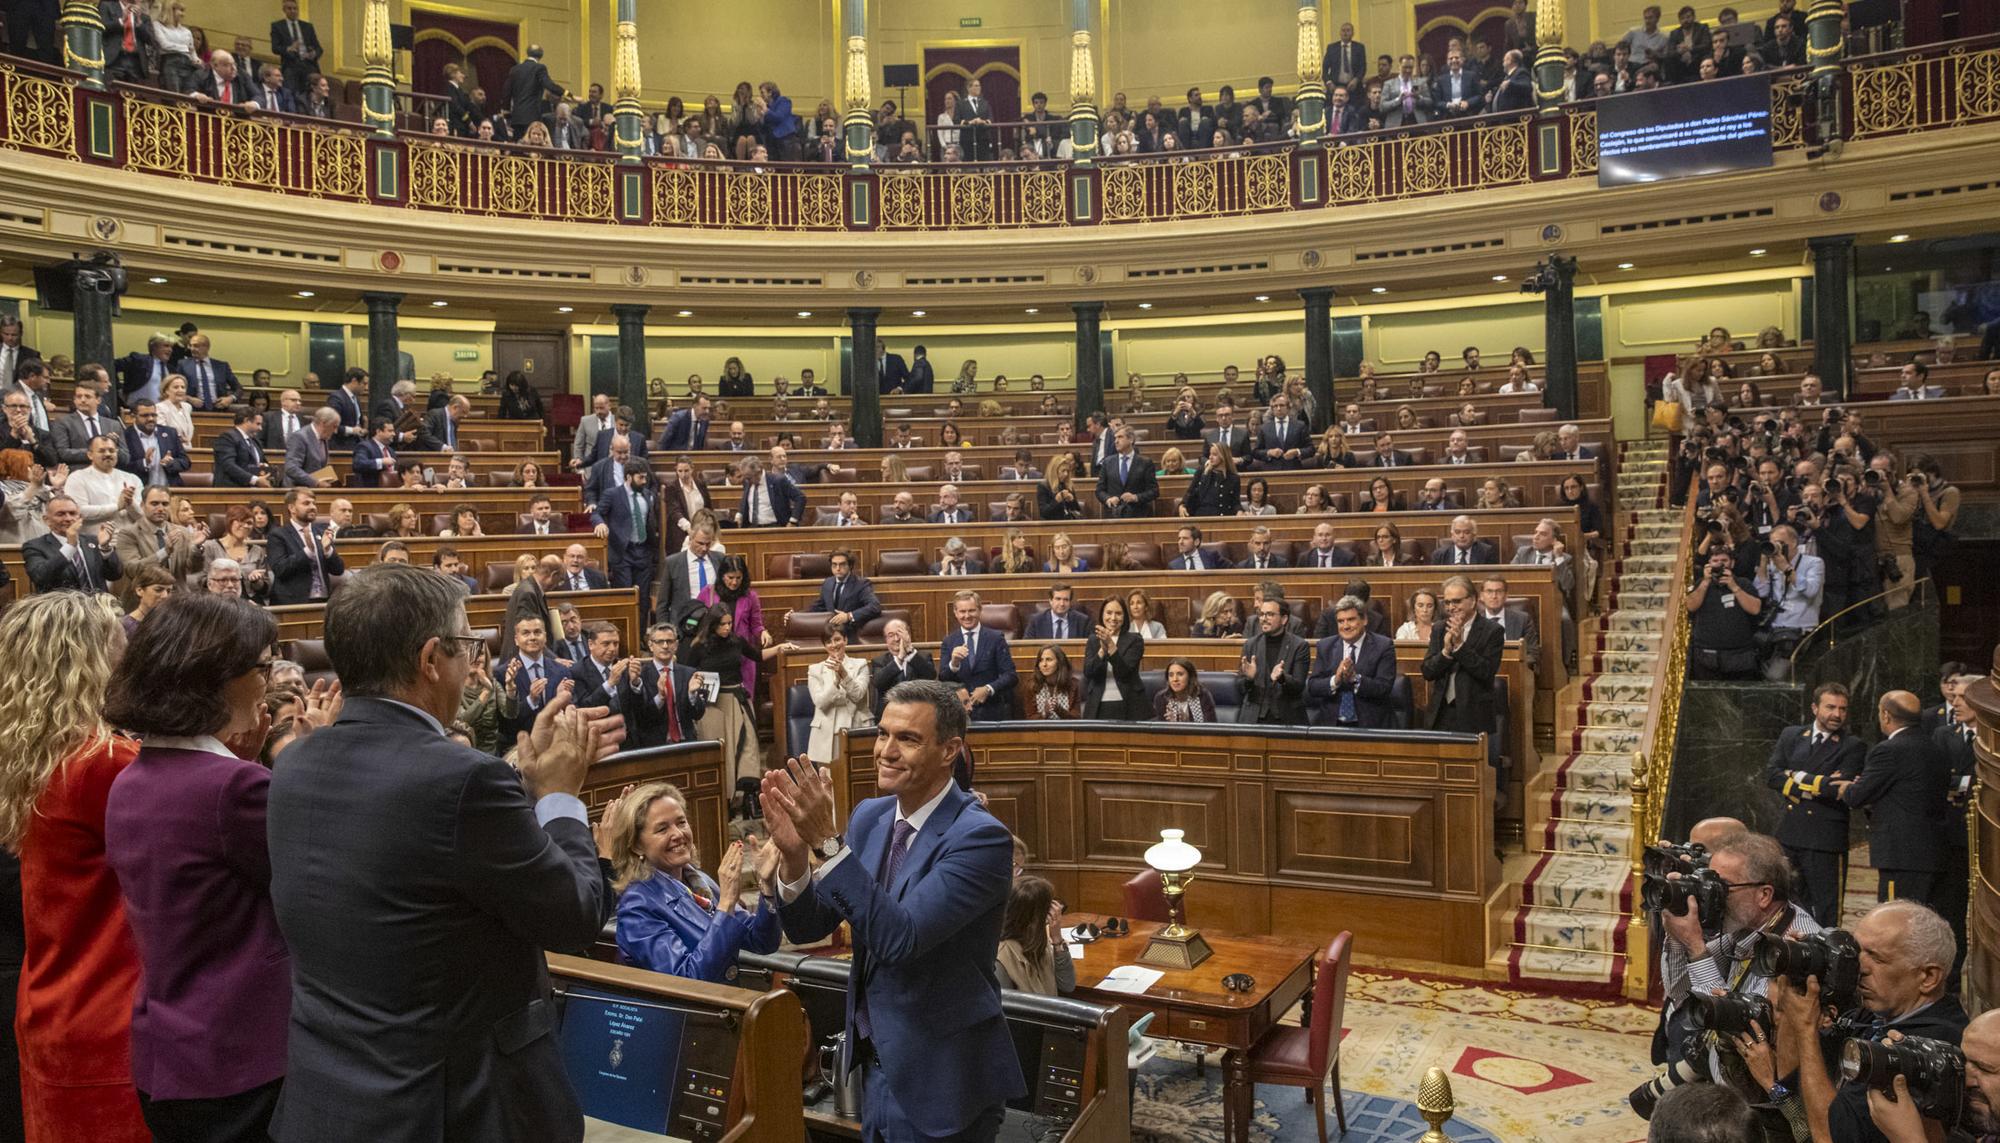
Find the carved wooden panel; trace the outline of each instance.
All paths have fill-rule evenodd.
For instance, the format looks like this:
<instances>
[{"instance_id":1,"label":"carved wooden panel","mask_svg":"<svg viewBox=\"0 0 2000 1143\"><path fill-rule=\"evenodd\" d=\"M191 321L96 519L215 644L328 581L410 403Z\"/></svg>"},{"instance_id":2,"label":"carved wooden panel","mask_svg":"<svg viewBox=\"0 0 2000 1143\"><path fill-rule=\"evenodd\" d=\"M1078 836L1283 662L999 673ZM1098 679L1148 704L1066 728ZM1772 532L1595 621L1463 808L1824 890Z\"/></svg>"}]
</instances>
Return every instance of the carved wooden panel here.
<instances>
[{"instance_id":1,"label":"carved wooden panel","mask_svg":"<svg viewBox=\"0 0 2000 1143\"><path fill-rule=\"evenodd\" d=\"M1434 853L1440 816L1435 802L1427 797L1351 794L1282 790L1274 792L1271 817L1275 827L1276 874L1289 880L1337 877L1350 881L1433 888L1436 862Z\"/></svg>"}]
</instances>

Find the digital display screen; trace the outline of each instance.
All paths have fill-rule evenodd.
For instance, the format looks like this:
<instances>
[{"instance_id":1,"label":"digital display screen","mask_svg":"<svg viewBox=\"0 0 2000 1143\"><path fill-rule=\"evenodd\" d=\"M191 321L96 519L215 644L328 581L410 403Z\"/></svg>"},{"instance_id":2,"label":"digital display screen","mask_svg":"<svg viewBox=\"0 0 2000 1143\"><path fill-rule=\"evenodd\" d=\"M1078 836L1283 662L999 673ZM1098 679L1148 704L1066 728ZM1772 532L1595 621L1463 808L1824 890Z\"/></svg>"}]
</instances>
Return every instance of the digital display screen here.
<instances>
[{"instance_id":1,"label":"digital display screen","mask_svg":"<svg viewBox=\"0 0 2000 1143\"><path fill-rule=\"evenodd\" d=\"M567 1075L588 1119L647 1133L647 1137L699 1140L719 1139L726 1131L737 1046L737 1031L721 1016L684 1012L641 997L573 985L565 990L560 1040Z\"/></svg>"},{"instance_id":2,"label":"digital display screen","mask_svg":"<svg viewBox=\"0 0 2000 1143\"><path fill-rule=\"evenodd\" d=\"M1634 185L1772 166L1771 109L1771 80L1764 74L1675 85L1596 99L1598 118L1598 172L1600 187Z\"/></svg>"}]
</instances>

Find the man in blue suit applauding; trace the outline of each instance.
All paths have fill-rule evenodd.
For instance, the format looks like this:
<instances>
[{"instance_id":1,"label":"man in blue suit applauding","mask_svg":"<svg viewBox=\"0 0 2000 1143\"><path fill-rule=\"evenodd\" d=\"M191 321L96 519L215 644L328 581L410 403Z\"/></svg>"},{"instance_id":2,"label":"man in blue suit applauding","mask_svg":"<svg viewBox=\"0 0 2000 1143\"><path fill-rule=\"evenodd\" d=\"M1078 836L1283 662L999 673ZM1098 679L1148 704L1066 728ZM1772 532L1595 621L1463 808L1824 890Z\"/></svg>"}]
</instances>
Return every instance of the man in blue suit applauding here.
<instances>
[{"instance_id":1,"label":"man in blue suit applauding","mask_svg":"<svg viewBox=\"0 0 2000 1143\"><path fill-rule=\"evenodd\" d=\"M1018 681L1006 638L1003 632L980 625L980 596L972 590L961 590L953 596L954 628L941 641L938 679L956 686L973 721L1001 721L1012 717L1012 693Z\"/></svg>"},{"instance_id":2,"label":"man in blue suit applauding","mask_svg":"<svg viewBox=\"0 0 2000 1143\"><path fill-rule=\"evenodd\" d=\"M963 747L968 721L952 685L927 680L900 683L887 695L874 748L878 796L857 804L840 833L829 776L801 757L765 774L761 793L772 840L781 855L778 889L785 932L794 943L817 943L846 921L854 937L845 1026L863 1072L862 1138L867 1141L946 1140L988 1143L995 1138L1007 1102L1026 1091L1001 1004L994 960L1011 882L1012 850L1008 830L952 781L952 761Z\"/></svg>"},{"instance_id":3,"label":"man in blue suit applauding","mask_svg":"<svg viewBox=\"0 0 2000 1143\"><path fill-rule=\"evenodd\" d=\"M1396 710L1391 695L1398 674L1394 642L1386 637L1369 631L1366 607L1356 595L1344 595L1334 604L1334 633L1318 643L1315 664L1307 682L1308 703L1326 709L1333 725L1377 729L1394 728Z\"/></svg>"}]
</instances>

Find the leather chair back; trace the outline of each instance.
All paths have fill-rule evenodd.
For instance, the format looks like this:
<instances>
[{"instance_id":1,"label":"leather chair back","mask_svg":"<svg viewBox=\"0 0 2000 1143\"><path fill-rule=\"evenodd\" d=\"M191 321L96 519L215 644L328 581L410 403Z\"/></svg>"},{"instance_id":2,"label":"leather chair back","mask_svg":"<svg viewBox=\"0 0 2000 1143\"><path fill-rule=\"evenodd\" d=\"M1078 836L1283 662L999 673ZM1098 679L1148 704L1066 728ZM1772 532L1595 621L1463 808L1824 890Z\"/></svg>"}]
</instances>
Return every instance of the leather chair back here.
<instances>
[{"instance_id":1,"label":"leather chair back","mask_svg":"<svg viewBox=\"0 0 2000 1143\"><path fill-rule=\"evenodd\" d=\"M1313 1074L1324 1076L1329 1070L1342 1033L1345 1000L1351 967L1352 932L1342 930L1330 943L1319 965L1313 993L1312 1034L1309 1059Z\"/></svg>"},{"instance_id":2,"label":"leather chair back","mask_svg":"<svg viewBox=\"0 0 2000 1143\"><path fill-rule=\"evenodd\" d=\"M1123 894L1126 920L1164 923L1169 920L1169 912L1160 873L1148 867L1123 883Z\"/></svg>"},{"instance_id":3,"label":"leather chair back","mask_svg":"<svg viewBox=\"0 0 2000 1143\"><path fill-rule=\"evenodd\" d=\"M787 688L785 713L787 733L787 750L794 755L803 754L809 741L814 708L808 686L803 679L792 684Z\"/></svg>"}]
</instances>

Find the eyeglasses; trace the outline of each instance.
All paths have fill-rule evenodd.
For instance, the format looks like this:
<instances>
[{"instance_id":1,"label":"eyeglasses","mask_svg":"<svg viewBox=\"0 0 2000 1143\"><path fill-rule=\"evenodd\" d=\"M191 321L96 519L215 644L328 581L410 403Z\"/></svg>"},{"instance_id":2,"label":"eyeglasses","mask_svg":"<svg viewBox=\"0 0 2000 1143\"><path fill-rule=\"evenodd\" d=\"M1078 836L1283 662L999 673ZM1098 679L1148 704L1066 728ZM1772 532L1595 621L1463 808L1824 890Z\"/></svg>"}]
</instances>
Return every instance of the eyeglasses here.
<instances>
[{"instance_id":1,"label":"eyeglasses","mask_svg":"<svg viewBox=\"0 0 2000 1143\"><path fill-rule=\"evenodd\" d=\"M1721 882L1729 893L1740 889L1750 889L1768 887L1772 883L1766 882L1752 882L1736 883L1725 881Z\"/></svg>"},{"instance_id":2,"label":"eyeglasses","mask_svg":"<svg viewBox=\"0 0 2000 1143\"><path fill-rule=\"evenodd\" d=\"M440 638L449 641L465 655L469 657L473 656L486 645L486 640L483 636L471 635L449 635Z\"/></svg>"}]
</instances>

